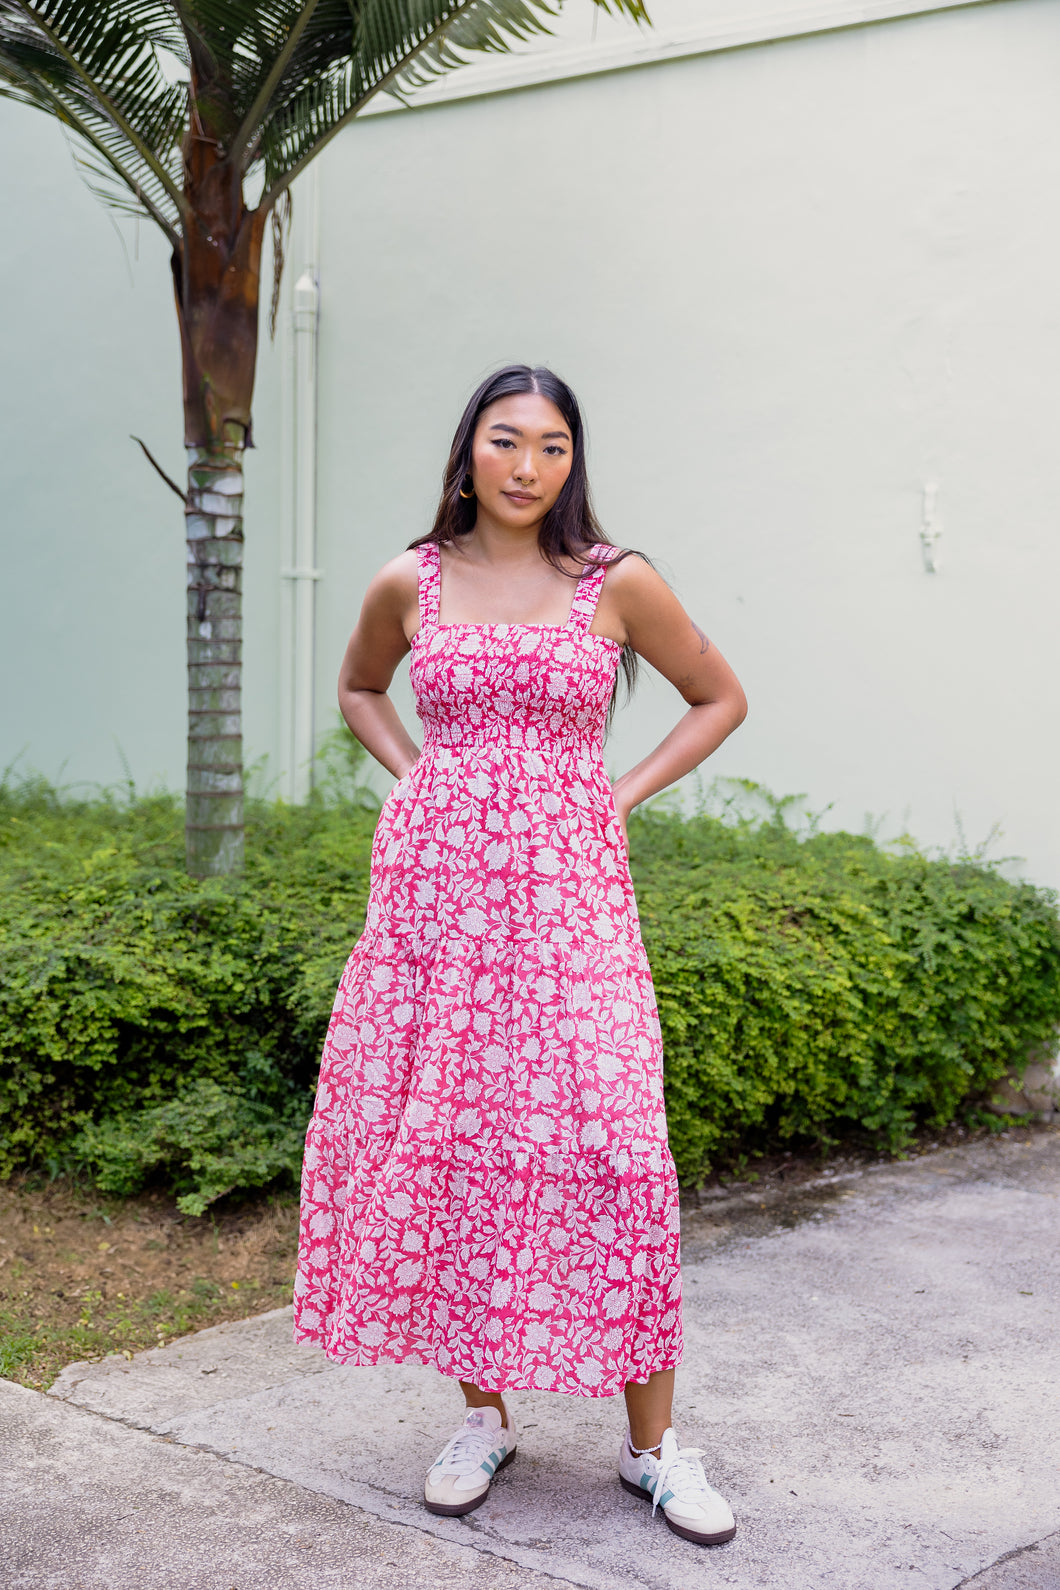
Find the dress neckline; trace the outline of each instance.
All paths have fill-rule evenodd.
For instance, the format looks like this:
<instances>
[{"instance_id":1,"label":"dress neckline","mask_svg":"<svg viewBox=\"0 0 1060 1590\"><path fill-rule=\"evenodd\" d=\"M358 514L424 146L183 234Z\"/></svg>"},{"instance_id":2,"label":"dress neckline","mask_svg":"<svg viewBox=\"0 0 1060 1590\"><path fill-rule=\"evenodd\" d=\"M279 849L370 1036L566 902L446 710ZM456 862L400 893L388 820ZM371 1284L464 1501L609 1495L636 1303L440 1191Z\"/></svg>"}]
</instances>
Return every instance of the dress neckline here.
<instances>
[{"instance_id":1,"label":"dress neckline","mask_svg":"<svg viewBox=\"0 0 1060 1590\"><path fill-rule=\"evenodd\" d=\"M437 633L454 630L480 630L491 631L506 630L555 632L561 634L568 634L579 639L600 641L621 651L623 645L611 637L595 634L590 630L580 631L572 627L569 622L562 624L525 623L519 622L499 623L466 622L441 624L435 623L429 626L432 633ZM410 647L423 635L425 627L422 623L410 640Z\"/></svg>"},{"instance_id":2,"label":"dress neckline","mask_svg":"<svg viewBox=\"0 0 1060 1590\"><path fill-rule=\"evenodd\" d=\"M449 630L493 633L513 631L568 635L572 638L603 641L620 653L623 645L608 636L594 635L590 628L610 561L619 549L603 543L594 549L581 575L576 581L570 611L563 624L524 622L471 622L439 623L441 599L441 548L435 543L421 543L417 549L419 568L419 626L409 642L411 648L426 632L432 633Z\"/></svg>"},{"instance_id":3,"label":"dress neckline","mask_svg":"<svg viewBox=\"0 0 1060 1590\"><path fill-rule=\"evenodd\" d=\"M615 641L610 634L595 634L590 630L577 630L569 623L502 623L432 623L431 627L435 634L445 630L555 630L557 634L575 634L584 641L607 641L608 646L617 646L621 651L621 641ZM425 626L421 625L411 639L418 642Z\"/></svg>"}]
</instances>

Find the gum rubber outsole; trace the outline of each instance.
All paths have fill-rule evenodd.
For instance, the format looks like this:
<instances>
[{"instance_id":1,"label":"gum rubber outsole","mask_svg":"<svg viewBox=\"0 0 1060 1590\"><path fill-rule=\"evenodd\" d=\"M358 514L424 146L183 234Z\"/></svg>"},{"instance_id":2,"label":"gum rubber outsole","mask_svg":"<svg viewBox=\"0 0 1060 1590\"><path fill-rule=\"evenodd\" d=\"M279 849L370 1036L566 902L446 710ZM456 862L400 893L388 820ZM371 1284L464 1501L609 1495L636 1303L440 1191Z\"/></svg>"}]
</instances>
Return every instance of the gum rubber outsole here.
<instances>
[{"instance_id":1,"label":"gum rubber outsole","mask_svg":"<svg viewBox=\"0 0 1060 1590\"><path fill-rule=\"evenodd\" d=\"M471 1512L483 1504L488 1497L493 1478L514 1461L518 1448L513 1448L499 1463L486 1488L482 1493L466 1503L452 1504L433 1503L425 1498L424 1503L427 1510L435 1515L449 1517L459 1517Z\"/></svg>"},{"instance_id":2,"label":"gum rubber outsole","mask_svg":"<svg viewBox=\"0 0 1060 1590\"><path fill-rule=\"evenodd\" d=\"M704 1545L721 1545L733 1539L736 1533L735 1522L730 1529L712 1534L705 1534L693 1531L672 1521L663 1510L663 1515L668 1528L678 1536L693 1543ZM640 1486L628 1480L620 1473L619 1478L622 1486L629 1494L649 1502L653 1501L652 1493Z\"/></svg>"}]
</instances>

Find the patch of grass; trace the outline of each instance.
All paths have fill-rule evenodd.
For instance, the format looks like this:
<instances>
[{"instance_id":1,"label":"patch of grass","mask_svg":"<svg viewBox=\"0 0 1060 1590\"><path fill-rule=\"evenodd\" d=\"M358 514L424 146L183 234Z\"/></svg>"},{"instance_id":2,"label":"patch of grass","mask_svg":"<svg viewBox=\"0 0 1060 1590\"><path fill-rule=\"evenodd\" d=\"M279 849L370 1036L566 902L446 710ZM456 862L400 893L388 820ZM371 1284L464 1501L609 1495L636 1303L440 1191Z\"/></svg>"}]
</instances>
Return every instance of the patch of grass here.
<instances>
[{"instance_id":1,"label":"patch of grass","mask_svg":"<svg viewBox=\"0 0 1060 1590\"><path fill-rule=\"evenodd\" d=\"M291 1299L298 1206L292 1196L264 1198L220 1208L211 1221L184 1217L170 1200L154 1195L112 1200L102 1209L97 1195L65 1180L43 1185L39 1179L21 1178L0 1190L0 1375L42 1391L67 1363L119 1353L129 1356L204 1327L285 1306Z\"/></svg>"},{"instance_id":2,"label":"patch of grass","mask_svg":"<svg viewBox=\"0 0 1060 1590\"><path fill-rule=\"evenodd\" d=\"M86 1292L81 1299L79 1317L70 1324L42 1318L31 1325L26 1312L10 1306L0 1309L0 1375L36 1389L43 1389L67 1363L121 1352L127 1356L153 1346L163 1346L172 1339L231 1316L222 1288L199 1277L191 1290L155 1292L149 1299L126 1299L120 1294L108 1302L99 1290ZM240 1302L240 1313L260 1288L260 1282L250 1282ZM248 1312L259 1311L251 1304Z\"/></svg>"}]
</instances>

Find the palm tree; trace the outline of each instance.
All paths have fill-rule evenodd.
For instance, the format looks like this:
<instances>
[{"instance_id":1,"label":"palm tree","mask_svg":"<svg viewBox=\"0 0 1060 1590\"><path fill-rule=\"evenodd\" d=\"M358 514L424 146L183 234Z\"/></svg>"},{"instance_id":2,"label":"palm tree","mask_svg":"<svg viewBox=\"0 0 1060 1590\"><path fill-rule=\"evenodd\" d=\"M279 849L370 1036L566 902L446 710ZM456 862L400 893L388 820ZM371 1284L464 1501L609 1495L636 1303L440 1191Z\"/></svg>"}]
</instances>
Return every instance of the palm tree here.
<instances>
[{"instance_id":1,"label":"palm tree","mask_svg":"<svg viewBox=\"0 0 1060 1590\"><path fill-rule=\"evenodd\" d=\"M91 186L108 204L154 221L169 241L182 356L187 485L184 498L188 549L187 649L189 712L186 824L188 872L198 877L238 870L244 853L241 712L243 453L249 442L258 334L261 254L270 217L274 247L273 325L293 183L314 156L381 91L401 96L480 51L501 51L547 26L562 0L271 0L0 0L0 94L47 112L74 132ZM643 0L593 0L601 7L647 22Z\"/></svg>"}]
</instances>

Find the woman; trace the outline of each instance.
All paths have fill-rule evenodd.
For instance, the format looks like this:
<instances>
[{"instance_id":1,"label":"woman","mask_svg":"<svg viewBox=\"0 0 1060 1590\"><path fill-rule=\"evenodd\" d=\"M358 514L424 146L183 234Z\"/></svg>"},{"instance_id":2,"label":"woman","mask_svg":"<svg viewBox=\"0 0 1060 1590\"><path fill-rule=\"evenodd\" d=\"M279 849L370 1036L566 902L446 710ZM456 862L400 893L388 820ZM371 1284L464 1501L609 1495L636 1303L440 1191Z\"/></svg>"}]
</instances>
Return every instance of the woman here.
<instances>
[{"instance_id":1,"label":"woman","mask_svg":"<svg viewBox=\"0 0 1060 1590\"><path fill-rule=\"evenodd\" d=\"M343 974L329 1029L305 1160L295 1334L343 1363L428 1362L461 1383L467 1416L426 1476L425 1503L433 1513L460 1516L484 1502L493 1474L516 1456L515 1425L504 1394L524 1388L625 1397L629 1420L618 1463L622 1486L661 1509L674 1532L705 1545L730 1539L736 1530L728 1504L707 1484L696 1449L681 1449L671 1425L674 1371L681 1354L678 1187L666 1137L659 1024L627 863L626 822L631 809L699 765L745 717L745 698L732 672L647 561L608 544L590 508L581 417L573 392L550 371L513 365L485 380L467 407L453 442L435 527L373 579L341 669L339 703L352 733L399 781L385 801L375 835L367 923ZM673 682L689 709L654 752L610 787L600 752L620 661L630 679L638 655ZM399 661L408 651L425 746L418 750L386 694Z\"/></svg>"}]
</instances>

